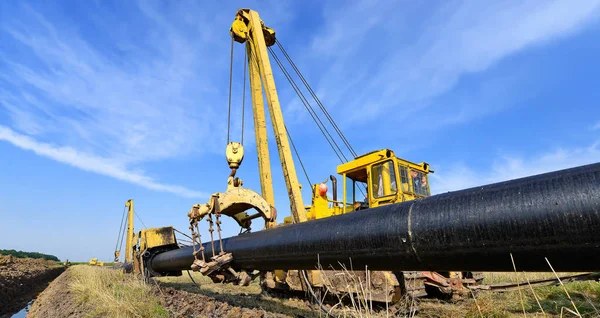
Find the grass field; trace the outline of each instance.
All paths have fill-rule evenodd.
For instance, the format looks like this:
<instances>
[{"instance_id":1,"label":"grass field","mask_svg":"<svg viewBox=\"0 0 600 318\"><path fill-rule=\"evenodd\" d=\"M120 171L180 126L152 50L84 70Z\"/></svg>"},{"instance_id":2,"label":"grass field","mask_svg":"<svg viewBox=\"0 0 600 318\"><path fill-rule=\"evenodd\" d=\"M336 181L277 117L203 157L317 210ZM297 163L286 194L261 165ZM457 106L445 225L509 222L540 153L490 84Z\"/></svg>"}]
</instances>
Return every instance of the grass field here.
<instances>
[{"instance_id":1,"label":"grass field","mask_svg":"<svg viewBox=\"0 0 600 318\"><path fill-rule=\"evenodd\" d=\"M577 311L584 317L600 317L600 283L593 281L575 282L564 284L569 296L561 286L543 286L524 289L520 291L499 292L480 291L472 294L466 299L456 301L429 299L424 299L418 304L419 310L415 317L573 317L577 317ZM256 308L261 308L269 312L285 313L291 316L307 316L307 311L314 310L311 315L320 316L319 310L311 309L308 302L291 298L280 299L261 294L261 290L257 282L253 282L249 287L234 286L229 284L214 284L207 278L198 273L190 273L200 287L193 284L185 271L183 276L157 278L162 284L195 293L200 293L211 296L236 306ZM486 273L485 284L506 283L513 283L519 281L553 278L554 273L528 273L526 277L521 273ZM372 311L354 308L346 303L347 308L333 311L335 316L356 317L386 317L388 313L385 308L379 307ZM410 312L409 308L405 308L399 312ZM407 313L399 316L415 316ZM560 273L561 276L574 273ZM394 312L398 313L397 307Z\"/></svg>"},{"instance_id":2,"label":"grass field","mask_svg":"<svg viewBox=\"0 0 600 318\"><path fill-rule=\"evenodd\" d=\"M520 291L498 292L481 291L472 295L468 300L451 303L435 301L429 301L423 302L421 316L428 317L577 317L579 313L583 317L600 317L600 283L592 281L566 283L564 288L560 286L551 286L527 287ZM554 278L554 273L527 273L527 277L522 273L486 273L485 284L504 283L514 283L520 281ZM574 273L559 273L560 277Z\"/></svg>"},{"instance_id":3,"label":"grass field","mask_svg":"<svg viewBox=\"0 0 600 318\"><path fill-rule=\"evenodd\" d=\"M116 270L94 266L77 265L71 267L72 279L68 285L74 300L91 308L90 316L127 317L167 317L170 313L163 307L165 295L161 292L157 292L156 288L164 289L173 288L195 294L208 296L200 301L194 302L193 306L211 306L210 302L226 303L237 308L249 308L257 312L264 312L266 317L276 314L292 317L324 317L325 315L318 307L305 300L291 297L283 298L269 296L262 292L256 280L246 287L223 284L215 284L208 278L198 273L190 272L192 276L199 286L193 284L186 271L181 277L169 277L155 278L156 283L146 284L135 275L123 274L121 270ZM577 317L578 313L583 317L600 317L600 283L593 281L567 283L563 286L542 286L501 293L485 291L468 294L464 299L455 301L432 299L421 299L415 307L410 303L402 303L391 308L375 305L372 310L348 302L335 304L331 303L324 307L336 317L521 317ZM528 273L526 278L523 273L486 273L484 283L490 284L552 278L553 273ZM185 304L189 296L184 295L182 299ZM410 311L416 307L420 310L415 313Z\"/></svg>"}]
</instances>

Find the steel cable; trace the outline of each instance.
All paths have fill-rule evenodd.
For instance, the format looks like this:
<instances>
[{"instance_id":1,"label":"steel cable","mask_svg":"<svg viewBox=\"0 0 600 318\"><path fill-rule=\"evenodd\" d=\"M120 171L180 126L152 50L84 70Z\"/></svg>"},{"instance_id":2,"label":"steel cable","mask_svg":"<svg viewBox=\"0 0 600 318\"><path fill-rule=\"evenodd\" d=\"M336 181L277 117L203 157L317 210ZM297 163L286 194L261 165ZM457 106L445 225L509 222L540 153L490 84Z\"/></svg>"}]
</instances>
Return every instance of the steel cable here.
<instances>
[{"instance_id":1,"label":"steel cable","mask_svg":"<svg viewBox=\"0 0 600 318\"><path fill-rule=\"evenodd\" d=\"M312 88L308 83L289 55L283 47L281 43L277 40L276 42L281 51L284 55L292 67L296 72L298 76L305 85L305 86L317 103L320 108L327 118L330 123L334 128L348 149L354 157L357 157L357 154L339 127L333 119L316 94Z\"/></svg>"},{"instance_id":2,"label":"steel cable","mask_svg":"<svg viewBox=\"0 0 600 318\"><path fill-rule=\"evenodd\" d=\"M147 227L141 219L135 210L134 209L134 213L135 215L142 224L143 225L146 230L147 228Z\"/></svg>"},{"instance_id":3,"label":"steel cable","mask_svg":"<svg viewBox=\"0 0 600 318\"><path fill-rule=\"evenodd\" d=\"M318 125L317 120L319 121L337 148L340 152L344 160L340 156L334 148L332 144L327 137L323 132L323 128L321 131L328 142L342 163L346 162L348 161L343 152L334 140L325 127L325 126L318 117L318 115L314 111L306 99L289 74L285 69L283 65L279 59L271 48L269 48L270 52L280 68L294 89L313 118L317 124L320 128L319 123ZM358 187L359 191L365 196L366 196L365 192L368 191L365 184L364 189L365 191L360 187ZM353 150L351 152L355 154ZM310 110L312 110L312 114ZM314 112L314 116L312 115Z\"/></svg>"},{"instance_id":4,"label":"steel cable","mask_svg":"<svg viewBox=\"0 0 600 318\"><path fill-rule=\"evenodd\" d=\"M196 282L190 273L189 270L185 271L189 274L188 275L193 283L200 289L201 289L201 286L198 284Z\"/></svg>"},{"instance_id":5,"label":"steel cable","mask_svg":"<svg viewBox=\"0 0 600 318\"><path fill-rule=\"evenodd\" d=\"M311 187L311 193L312 191L312 185L313 185L309 177L302 160L290 134L287 128L287 126L284 126L287 135L291 145L297 157L304 174L308 182ZM249 50L251 54L248 56L249 60L254 60L256 64L257 69L258 67L258 61L256 57L252 52L253 51Z\"/></svg>"},{"instance_id":6,"label":"steel cable","mask_svg":"<svg viewBox=\"0 0 600 318\"><path fill-rule=\"evenodd\" d=\"M301 100L303 104L322 133L334 151L336 155L343 164L346 161L348 161L341 149L337 144L308 101L295 82L291 76L287 71L273 50L269 47L269 51L272 55L277 64L284 74L286 78L290 84Z\"/></svg>"},{"instance_id":7,"label":"steel cable","mask_svg":"<svg viewBox=\"0 0 600 318\"><path fill-rule=\"evenodd\" d=\"M244 54L244 64L243 79L243 83L242 104L242 113L241 118L242 116L241 131L241 144L243 147L244 141L244 132L245 112L245 104L246 84L246 79L247 59L247 52L245 49Z\"/></svg>"},{"instance_id":8,"label":"steel cable","mask_svg":"<svg viewBox=\"0 0 600 318\"><path fill-rule=\"evenodd\" d=\"M311 117L340 161L342 163L346 162L342 159L342 155L347 162L348 160L344 155L341 149L337 144L329 132L326 133L323 128L326 130L326 127L318 117L318 116L308 101L285 68L273 50L269 47L268 49L279 67L290 84L298 96ZM286 132L291 142L297 157L311 187L312 192L312 184L304 167L300 157L288 131L286 126ZM253 52L252 50L249 50L250 54L248 59L253 61L256 65L257 69L260 69L259 65L258 58ZM355 154L354 150L350 148L352 148L348 142L349 149L351 153ZM358 187L359 191L365 196L365 193L361 187ZM336 146L342 154L340 155L336 150ZM252 44L252 40L248 38L249 44ZM327 137L328 134L332 141ZM315 94L314 98L318 99ZM308 86L308 82L304 84ZM345 141L347 142L347 140L344 136ZM341 130L337 133L340 134ZM313 89L309 88L311 91ZM314 91L311 93L314 94ZM326 108L324 111L326 112ZM365 188L366 191L366 185Z\"/></svg>"},{"instance_id":9,"label":"steel cable","mask_svg":"<svg viewBox=\"0 0 600 318\"><path fill-rule=\"evenodd\" d=\"M234 42L233 37L231 42L230 57L230 63L229 82L229 86L228 107L228 118L227 139L227 143L228 145L230 141L230 137L231 111L231 106L232 86L232 82L233 56Z\"/></svg>"},{"instance_id":10,"label":"steel cable","mask_svg":"<svg viewBox=\"0 0 600 318\"><path fill-rule=\"evenodd\" d=\"M124 229L123 225L125 216L126 208L127 207L124 207L122 217L121 223L119 228L119 232L115 249L116 252L118 247L118 251L120 251L122 247L122 245L124 234ZM120 247L119 245L119 241L121 242Z\"/></svg>"},{"instance_id":11,"label":"steel cable","mask_svg":"<svg viewBox=\"0 0 600 318\"><path fill-rule=\"evenodd\" d=\"M335 148L331 141L327 137L325 132L319 123L320 121L318 117L304 96L287 71L283 67L283 65L275 55L274 57L278 65L286 77L286 78L296 93L311 116L311 117L321 132L340 161L345 162ZM250 59L255 61L257 69L260 69L258 59L258 57L251 51ZM270 52L274 55L274 53L269 47ZM251 43L253 42L250 39L247 40Z\"/></svg>"},{"instance_id":12,"label":"steel cable","mask_svg":"<svg viewBox=\"0 0 600 318\"><path fill-rule=\"evenodd\" d=\"M193 240L193 238L183 232L178 230L175 228L172 229L176 232L177 232L190 239Z\"/></svg>"},{"instance_id":13,"label":"steel cable","mask_svg":"<svg viewBox=\"0 0 600 318\"><path fill-rule=\"evenodd\" d=\"M313 192L314 195L314 190L312 186L313 184L310 180L310 179L306 170L304 166L300 156L297 150L290 134L286 127L285 126L286 133L289 139L293 149L296 154L297 157L303 171L308 182L311 187L311 191Z\"/></svg>"}]
</instances>

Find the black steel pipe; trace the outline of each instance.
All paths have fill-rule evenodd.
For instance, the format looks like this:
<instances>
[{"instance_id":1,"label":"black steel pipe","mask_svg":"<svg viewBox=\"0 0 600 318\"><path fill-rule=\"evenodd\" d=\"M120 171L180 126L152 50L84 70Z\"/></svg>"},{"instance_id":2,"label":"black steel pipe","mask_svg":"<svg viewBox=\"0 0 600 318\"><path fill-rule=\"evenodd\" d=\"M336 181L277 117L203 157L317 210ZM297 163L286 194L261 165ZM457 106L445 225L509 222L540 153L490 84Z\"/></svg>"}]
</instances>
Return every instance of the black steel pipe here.
<instances>
[{"instance_id":1,"label":"black steel pipe","mask_svg":"<svg viewBox=\"0 0 600 318\"><path fill-rule=\"evenodd\" d=\"M600 163L438 195L423 199L354 212L348 214L231 237L223 240L224 250L233 254L232 268L265 270L282 269L315 269L318 259L324 268L344 263L350 269L350 259L354 269L393 270L478 271L513 271L511 253L519 271L550 271L546 256L556 271L600 271ZM193 260L192 247L157 254L151 261L151 267L158 272L189 269ZM205 244L206 256L211 255L211 244Z\"/></svg>"}]
</instances>

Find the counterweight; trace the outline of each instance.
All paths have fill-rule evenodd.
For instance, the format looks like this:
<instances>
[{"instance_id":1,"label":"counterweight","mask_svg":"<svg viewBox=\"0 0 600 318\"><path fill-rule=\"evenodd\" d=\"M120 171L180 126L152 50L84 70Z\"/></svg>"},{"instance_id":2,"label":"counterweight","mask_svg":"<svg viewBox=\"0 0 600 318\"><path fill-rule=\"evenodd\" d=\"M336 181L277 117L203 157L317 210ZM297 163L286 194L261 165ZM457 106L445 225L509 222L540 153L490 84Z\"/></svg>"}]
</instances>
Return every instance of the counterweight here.
<instances>
[{"instance_id":1,"label":"counterweight","mask_svg":"<svg viewBox=\"0 0 600 318\"><path fill-rule=\"evenodd\" d=\"M556 271L600 271L600 163L589 165L433 196L423 199L354 212L342 215L279 227L229 238L223 240L224 250L233 254L232 268L236 269L257 270L270 270L315 269L318 261L324 269L332 266L339 268L339 262L358 270L362 269L396 271L424 270L439 271L513 271L511 252L518 271L551 271L545 259L549 260ZM191 269L193 248L189 247L157 254L149 263L154 271L161 272ZM210 244L204 244L206 256L212 255Z\"/></svg>"}]
</instances>

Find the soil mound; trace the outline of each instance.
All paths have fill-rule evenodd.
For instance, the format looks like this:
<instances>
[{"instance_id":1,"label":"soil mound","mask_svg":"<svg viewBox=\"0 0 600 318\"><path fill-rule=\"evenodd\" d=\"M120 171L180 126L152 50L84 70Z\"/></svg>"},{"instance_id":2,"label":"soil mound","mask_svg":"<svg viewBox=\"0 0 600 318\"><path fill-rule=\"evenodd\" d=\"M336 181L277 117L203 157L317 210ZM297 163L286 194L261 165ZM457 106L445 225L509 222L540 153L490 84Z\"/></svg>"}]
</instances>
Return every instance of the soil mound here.
<instances>
[{"instance_id":1,"label":"soil mound","mask_svg":"<svg viewBox=\"0 0 600 318\"><path fill-rule=\"evenodd\" d=\"M63 271L63 267L55 262L41 259L17 258L10 256L0 256L0 316L9 315L18 311L26 306L30 300L36 296L39 292L43 291L47 284L59 275Z\"/></svg>"}]
</instances>

